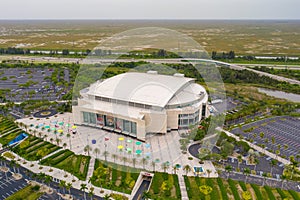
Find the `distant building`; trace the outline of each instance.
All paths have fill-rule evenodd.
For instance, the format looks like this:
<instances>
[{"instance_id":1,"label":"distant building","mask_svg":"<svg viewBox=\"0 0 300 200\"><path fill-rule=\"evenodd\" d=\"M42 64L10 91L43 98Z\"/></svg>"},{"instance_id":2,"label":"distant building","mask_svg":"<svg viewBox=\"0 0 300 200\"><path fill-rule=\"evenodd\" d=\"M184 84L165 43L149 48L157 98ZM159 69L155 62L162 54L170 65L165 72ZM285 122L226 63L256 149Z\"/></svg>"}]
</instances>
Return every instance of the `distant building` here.
<instances>
[{"instance_id":1,"label":"distant building","mask_svg":"<svg viewBox=\"0 0 300 200\"><path fill-rule=\"evenodd\" d=\"M120 74L102 81L98 81L80 92L81 97L78 100L78 105L73 107L75 124L94 126L132 136L144 141L147 133L159 133L166 134L168 130L182 129L198 122L210 114L207 107L208 97L207 93L201 85L195 83L194 79L190 78L186 78L183 74L175 74L172 76L158 74L156 71L149 71L145 73L132 72Z\"/></svg>"}]
</instances>

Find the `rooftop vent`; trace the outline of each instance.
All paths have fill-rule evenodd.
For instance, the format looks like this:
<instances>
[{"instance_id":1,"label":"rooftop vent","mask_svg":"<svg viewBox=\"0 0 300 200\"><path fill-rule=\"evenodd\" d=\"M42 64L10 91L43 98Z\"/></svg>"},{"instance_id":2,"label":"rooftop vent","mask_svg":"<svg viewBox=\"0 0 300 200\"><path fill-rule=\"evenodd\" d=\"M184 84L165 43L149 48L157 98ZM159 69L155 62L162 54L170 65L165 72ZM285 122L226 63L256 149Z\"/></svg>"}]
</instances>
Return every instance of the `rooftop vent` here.
<instances>
[{"instance_id":1,"label":"rooftop vent","mask_svg":"<svg viewBox=\"0 0 300 200\"><path fill-rule=\"evenodd\" d=\"M158 72L156 71L149 70L151 71L147 71L147 74L154 74L154 75L158 74Z\"/></svg>"},{"instance_id":2,"label":"rooftop vent","mask_svg":"<svg viewBox=\"0 0 300 200\"><path fill-rule=\"evenodd\" d=\"M172 76L179 77L184 77L184 74L178 73L176 73Z\"/></svg>"}]
</instances>

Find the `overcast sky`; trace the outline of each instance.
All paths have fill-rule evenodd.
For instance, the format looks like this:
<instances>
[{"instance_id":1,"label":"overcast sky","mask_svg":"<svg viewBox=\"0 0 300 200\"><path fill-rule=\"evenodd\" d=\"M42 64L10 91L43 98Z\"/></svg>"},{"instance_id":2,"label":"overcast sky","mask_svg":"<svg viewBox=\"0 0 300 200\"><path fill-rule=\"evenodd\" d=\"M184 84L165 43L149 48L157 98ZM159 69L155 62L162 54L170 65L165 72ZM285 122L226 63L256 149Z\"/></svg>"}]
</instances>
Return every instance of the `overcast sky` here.
<instances>
[{"instance_id":1,"label":"overcast sky","mask_svg":"<svg viewBox=\"0 0 300 200\"><path fill-rule=\"evenodd\" d=\"M300 19L300 0L6 0L1 0L0 5L0 19Z\"/></svg>"}]
</instances>

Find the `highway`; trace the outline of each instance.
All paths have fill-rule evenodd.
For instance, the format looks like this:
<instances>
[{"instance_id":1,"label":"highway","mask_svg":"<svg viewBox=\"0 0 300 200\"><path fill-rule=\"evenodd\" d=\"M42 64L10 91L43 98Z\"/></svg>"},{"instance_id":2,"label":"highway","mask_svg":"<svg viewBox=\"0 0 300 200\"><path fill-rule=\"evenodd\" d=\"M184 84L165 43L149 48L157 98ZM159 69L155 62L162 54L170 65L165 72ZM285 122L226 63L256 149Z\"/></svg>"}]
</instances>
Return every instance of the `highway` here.
<instances>
[{"instance_id":1,"label":"highway","mask_svg":"<svg viewBox=\"0 0 300 200\"><path fill-rule=\"evenodd\" d=\"M136 62L143 61L151 63L161 64L165 63L172 64L184 64L202 62L209 62L214 63L217 65L226 66L236 70L248 70L258 74L260 76L267 76L271 78L276 80L288 82L288 83L300 85L300 81L284 77L263 72L246 67L246 65L241 65L228 63L220 61L213 60L207 59L187 58L181 59L182 58L166 59L111 59L94 59L91 57L89 57L85 59L71 58L49 57L26 56L0 56L0 60L7 60L9 59L14 60L18 60L36 62L45 62L68 63L91 64L97 63L101 63L106 64L114 62ZM290 65L294 67L296 66Z\"/></svg>"}]
</instances>

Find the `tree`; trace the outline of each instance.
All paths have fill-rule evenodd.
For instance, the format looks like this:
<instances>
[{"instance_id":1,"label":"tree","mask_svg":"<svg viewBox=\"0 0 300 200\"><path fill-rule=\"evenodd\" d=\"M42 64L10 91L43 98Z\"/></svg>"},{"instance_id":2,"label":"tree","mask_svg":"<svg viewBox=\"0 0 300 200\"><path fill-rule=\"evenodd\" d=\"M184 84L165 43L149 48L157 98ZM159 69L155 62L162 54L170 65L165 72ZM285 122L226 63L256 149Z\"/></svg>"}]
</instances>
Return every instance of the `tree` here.
<instances>
[{"instance_id":1,"label":"tree","mask_svg":"<svg viewBox=\"0 0 300 200\"><path fill-rule=\"evenodd\" d=\"M142 195L142 199L146 199L145 200L151 199L151 195L150 192L144 191Z\"/></svg>"},{"instance_id":2,"label":"tree","mask_svg":"<svg viewBox=\"0 0 300 200\"><path fill-rule=\"evenodd\" d=\"M115 164L116 161L117 156L118 158L117 154L112 154L112 157L114 161Z\"/></svg>"},{"instance_id":3,"label":"tree","mask_svg":"<svg viewBox=\"0 0 300 200\"><path fill-rule=\"evenodd\" d=\"M227 181L229 177L229 175L232 170L233 169L231 165L227 165L226 167L225 165L225 170L227 173Z\"/></svg>"},{"instance_id":4,"label":"tree","mask_svg":"<svg viewBox=\"0 0 300 200\"><path fill-rule=\"evenodd\" d=\"M166 171L169 167L169 166L165 161L163 164L162 162L162 167L164 171L165 174L166 172Z\"/></svg>"},{"instance_id":5,"label":"tree","mask_svg":"<svg viewBox=\"0 0 300 200\"><path fill-rule=\"evenodd\" d=\"M69 195L71 195L71 193L72 183L70 182L66 184L66 188L69 192Z\"/></svg>"},{"instance_id":6,"label":"tree","mask_svg":"<svg viewBox=\"0 0 300 200\"><path fill-rule=\"evenodd\" d=\"M84 152L86 153L87 151L89 157L90 155L90 151L93 149L88 145L87 144L84 148Z\"/></svg>"},{"instance_id":7,"label":"tree","mask_svg":"<svg viewBox=\"0 0 300 200\"><path fill-rule=\"evenodd\" d=\"M190 164L189 166L188 164L184 166L183 169L184 171L185 169L186 175L187 177L188 172L192 171L191 170Z\"/></svg>"},{"instance_id":8,"label":"tree","mask_svg":"<svg viewBox=\"0 0 300 200\"><path fill-rule=\"evenodd\" d=\"M243 172L245 175L245 184L247 181L247 179L250 174L251 171L250 168L247 167L246 169L245 167Z\"/></svg>"},{"instance_id":9,"label":"tree","mask_svg":"<svg viewBox=\"0 0 300 200\"><path fill-rule=\"evenodd\" d=\"M206 169L207 175L208 173L208 178L210 178L210 174L212 173L212 170L208 169Z\"/></svg>"},{"instance_id":10,"label":"tree","mask_svg":"<svg viewBox=\"0 0 300 200\"><path fill-rule=\"evenodd\" d=\"M240 155L237 156L238 162L238 169L240 169L240 163L242 163L242 156Z\"/></svg>"},{"instance_id":11,"label":"tree","mask_svg":"<svg viewBox=\"0 0 300 200\"><path fill-rule=\"evenodd\" d=\"M147 164L147 159L146 158L142 158L143 169L145 169L145 165Z\"/></svg>"},{"instance_id":12,"label":"tree","mask_svg":"<svg viewBox=\"0 0 300 200\"><path fill-rule=\"evenodd\" d=\"M174 165L173 168L174 174L177 174L177 169L178 171L177 165Z\"/></svg>"},{"instance_id":13,"label":"tree","mask_svg":"<svg viewBox=\"0 0 300 200\"><path fill-rule=\"evenodd\" d=\"M67 181L61 180L59 184L59 187L63 189L63 193L65 194L66 182Z\"/></svg>"},{"instance_id":14,"label":"tree","mask_svg":"<svg viewBox=\"0 0 300 200\"><path fill-rule=\"evenodd\" d=\"M278 161L274 159L273 158L270 162L271 169L270 171L271 177L272 175L273 167L277 165Z\"/></svg>"},{"instance_id":15,"label":"tree","mask_svg":"<svg viewBox=\"0 0 300 200\"><path fill-rule=\"evenodd\" d=\"M69 132L66 136L69 140L70 151L72 149L71 146L71 134Z\"/></svg>"},{"instance_id":16,"label":"tree","mask_svg":"<svg viewBox=\"0 0 300 200\"><path fill-rule=\"evenodd\" d=\"M63 143L63 148L65 149L67 145L66 143Z\"/></svg>"},{"instance_id":17,"label":"tree","mask_svg":"<svg viewBox=\"0 0 300 200\"><path fill-rule=\"evenodd\" d=\"M122 160L125 167L125 163L127 162L127 157L125 155L123 158L122 156Z\"/></svg>"},{"instance_id":18,"label":"tree","mask_svg":"<svg viewBox=\"0 0 300 200\"><path fill-rule=\"evenodd\" d=\"M86 200L86 196L85 191L87 189L87 185L82 183L80 186L80 190L83 191L84 195L84 199Z\"/></svg>"},{"instance_id":19,"label":"tree","mask_svg":"<svg viewBox=\"0 0 300 200\"><path fill-rule=\"evenodd\" d=\"M135 168L136 162L137 162L136 158L132 158L133 167Z\"/></svg>"},{"instance_id":20,"label":"tree","mask_svg":"<svg viewBox=\"0 0 300 200\"><path fill-rule=\"evenodd\" d=\"M262 175L263 177L263 185L262 186L266 185L265 184L265 182L267 175L268 174L264 172Z\"/></svg>"},{"instance_id":21,"label":"tree","mask_svg":"<svg viewBox=\"0 0 300 200\"><path fill-rule=\"evenodd\" d=\"M94 191L94 187L91 187L88 194L91 198L91 200L93 199Z\"/></svg>"},{"instance_id":22,"label":"tree","mask_svg":"<svg viewBox=\"0 0 300 200\"><path fill-rule=\"evenodd\" d=\"M109 154L109 152L108 151L104 151L103 154L104 158L105 156L105 160L107 163L107 157Z\"/></svg>"},{"instance_id":23,"label":"tree","mask_svg":"<svg viewBox=\"0 0 300 200\"><path fill-rule=\"evenodd\" d=\"M55 139L57 140L55 140L58 146L59 146L59 144L61 141L61 139L57 138Z\"/></svg>"},{"instance_id":24,"label":"tree","mask_svg":"<svg viewBox=\"0 0 300 200\"><path fill-rule=\"evenodd\" d=\"M153 161L152 160L151 165L153 168L153 172L155 172L156 163Z\"/></svg>"},{"instance_id":25,"label":"tree","mask_svg":"<svg viewBox=\"0 0 300 200\"><path fill-rule=\"evenodd\" d=\"M100 149L99 148L95 148L94 151L95 155L96 153L96 158L98 158L98 154L100 153Z\"/></svg>"}]
</instances>

